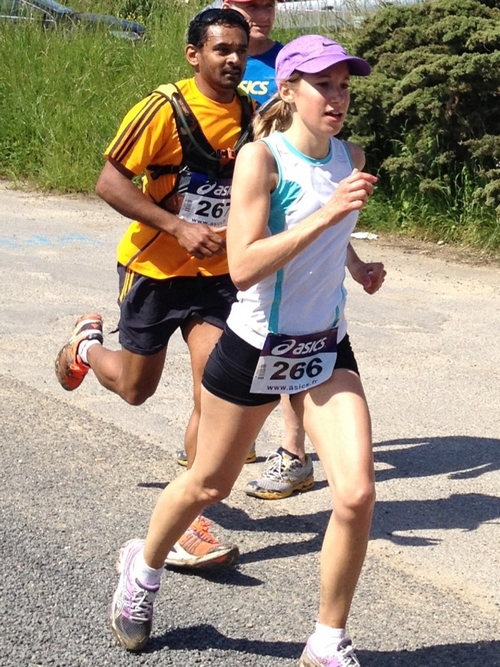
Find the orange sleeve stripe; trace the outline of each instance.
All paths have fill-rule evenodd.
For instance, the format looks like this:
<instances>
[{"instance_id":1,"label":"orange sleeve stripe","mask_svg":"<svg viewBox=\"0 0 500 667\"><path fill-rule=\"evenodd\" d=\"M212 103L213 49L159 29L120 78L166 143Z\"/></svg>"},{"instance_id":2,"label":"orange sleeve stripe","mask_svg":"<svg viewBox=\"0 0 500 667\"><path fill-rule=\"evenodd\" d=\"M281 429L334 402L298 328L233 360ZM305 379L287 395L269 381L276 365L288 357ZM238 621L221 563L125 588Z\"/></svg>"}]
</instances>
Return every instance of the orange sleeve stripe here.
<instances>
[{"instance_id":1,"label":"orange sleeve stripe","mask_svg":"<svg viewBox=\"0 0 500 667\"><path fill-rule=\"evenodd\" d=\"M154 117L164 105L169 103L165 97L157 94L152 94L150 100L141 110L125 127L107 153L108 156L119 162L123 162L141 136L145 129Z\"/></svg>"}]
</instances>

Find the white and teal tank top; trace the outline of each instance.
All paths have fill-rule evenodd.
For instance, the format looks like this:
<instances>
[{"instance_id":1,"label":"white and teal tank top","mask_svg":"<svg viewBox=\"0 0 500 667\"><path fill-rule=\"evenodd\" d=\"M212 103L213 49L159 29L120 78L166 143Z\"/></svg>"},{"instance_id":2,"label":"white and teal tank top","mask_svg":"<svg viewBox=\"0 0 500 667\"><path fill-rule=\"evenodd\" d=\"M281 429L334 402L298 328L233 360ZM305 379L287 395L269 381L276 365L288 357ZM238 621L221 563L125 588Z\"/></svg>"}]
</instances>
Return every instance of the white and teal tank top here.
<instances>
[{"instance_id":1,"label":"white and teal tank top","mask_svg":"<svg viewBox=\"0 0 500 667\"><path fill-rule=\"evenodd\" d=\"M346 332L344 310L346 295L344 284L347 247L358 216L358 212L351 212L338 224L326 230L295 258L277 272L248 289L239 292L228 319L228 325L236 334L255 347L261 350L268 332L299 335L319 332L338 326L338 341L342 340ZM289 229L322 207L332 196L340 181L351 173L353 168L346 144L332 137L327 158L319 160L308 157L297 150L282 133L276 132L263 140L272 152L278 166L278 186L272 194L268 226L270 236Z\"/></svg>"}]
</instances>

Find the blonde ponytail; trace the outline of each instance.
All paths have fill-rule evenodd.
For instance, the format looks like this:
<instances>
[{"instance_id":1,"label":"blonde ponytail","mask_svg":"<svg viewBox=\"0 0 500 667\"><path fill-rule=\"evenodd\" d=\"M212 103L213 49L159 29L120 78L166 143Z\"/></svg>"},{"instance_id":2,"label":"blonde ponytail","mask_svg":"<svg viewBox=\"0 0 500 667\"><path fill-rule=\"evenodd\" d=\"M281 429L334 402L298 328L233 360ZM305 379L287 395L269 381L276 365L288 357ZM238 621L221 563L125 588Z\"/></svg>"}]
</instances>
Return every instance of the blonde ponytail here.
<instances>
[{"instance_id":1,"label":"blonde ponytail","mask_svg":"<svg viewBox=\"0 0 500 667\"><path fill-rule=\"evenodd\" d=\"M290 105L282 100L279 95L275 95L260 108L255 115L253 121L253 127L254 139L257 140L268 136L275 131L285 131L290 127L292 120L292 110Z\"/></svg>"}]
</instances>

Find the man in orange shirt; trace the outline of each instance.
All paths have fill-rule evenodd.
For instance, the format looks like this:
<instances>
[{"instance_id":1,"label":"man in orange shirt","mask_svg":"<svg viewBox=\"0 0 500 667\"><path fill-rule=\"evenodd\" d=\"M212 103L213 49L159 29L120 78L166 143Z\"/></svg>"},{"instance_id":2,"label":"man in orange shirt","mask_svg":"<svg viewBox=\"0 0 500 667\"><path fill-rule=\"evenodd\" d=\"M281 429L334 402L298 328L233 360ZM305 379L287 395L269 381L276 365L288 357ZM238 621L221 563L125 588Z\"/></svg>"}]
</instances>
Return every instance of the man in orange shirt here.
<instances>
[{"instance_id":1,"label":"man in orange shirt","mask_svg":"<svg viewBox=\"0 0 500 667\"><path fill-rule=\"evenodd\" d=\"M185 434L185 447L194 459L200 410L201 377L208 357L220 335L236 293L229 276L225 246L225 224L229 207L232 172L236 153L249 136L247 132L254 106L246 96L236 92L246 66L249 26L241 14L231 9L215 9L198 14L189 24L186 58L194 71L194 77L156 90L129 111L105 153L107 160L98 180L96 190L101 198L132 221L118 247L119 299L120 309L119 336L121 350L113 351L103 347L102 318L96 314L86 314L79 318L68 342L56 358L56 375L63 388L70 391L79 387L90 368L102 385L133 405L140 405L154 394L161 378L170 337L179 327L190 352L194 393L194 407ZM229 567L237 561L239 554L236 545L220 543L210 532L208 521L200 515L169 554L165 563L178 567ZM142 173L142 192L131 180ZM194 148L193 135L200 150Z\"/></svg>"}]
</instances>

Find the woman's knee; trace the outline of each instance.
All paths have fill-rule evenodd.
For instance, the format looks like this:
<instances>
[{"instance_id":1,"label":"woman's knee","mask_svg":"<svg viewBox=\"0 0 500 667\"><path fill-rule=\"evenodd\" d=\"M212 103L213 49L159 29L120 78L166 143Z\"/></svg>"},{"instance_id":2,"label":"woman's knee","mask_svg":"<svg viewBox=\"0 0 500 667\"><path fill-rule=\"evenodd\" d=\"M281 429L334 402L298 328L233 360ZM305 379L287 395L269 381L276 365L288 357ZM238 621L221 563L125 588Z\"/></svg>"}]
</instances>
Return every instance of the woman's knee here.
<instances>
[{"instance_id":1,"label":"woman's knee","mask_svg":"<svg viewBox=\"0 0 500 667\"><path fill-rule=\"evenodd\" d=\"M339 519L342 515L346 520L355 520L357 517L371 515L374 507L376 496L375 486L374 482L370 480L365 481L343 486L334 490L333 495L334 510Z\"/></svg>"},{"instance_id":2,"label":"woman's knee","mask_svg":"<svg viewBox=\"0 0 500 667\"><path fill-rule=\"evenodd\" d=\"M225 485L218 486L210 485L192 485L191 492L194 497L196 503L202 504L205 506L215 504L224 500L230 495L231 489L226 487Z\"/></svg>"},{"instance_id":3,"label":"woman's knee","mask_svg":"<svg viewBox=\"0 0 500 667\"><path fill-rule=\"evenodd\" d=\"M196 468L196 460L192 469L184 476L187 492L195 502L207 505L215 504L225 499L230 495L232 488L232 484L223 479L206 478L203 474L200 474Z\"/></svg>"}]
</instances>

